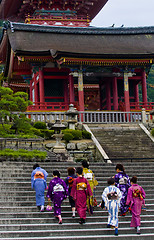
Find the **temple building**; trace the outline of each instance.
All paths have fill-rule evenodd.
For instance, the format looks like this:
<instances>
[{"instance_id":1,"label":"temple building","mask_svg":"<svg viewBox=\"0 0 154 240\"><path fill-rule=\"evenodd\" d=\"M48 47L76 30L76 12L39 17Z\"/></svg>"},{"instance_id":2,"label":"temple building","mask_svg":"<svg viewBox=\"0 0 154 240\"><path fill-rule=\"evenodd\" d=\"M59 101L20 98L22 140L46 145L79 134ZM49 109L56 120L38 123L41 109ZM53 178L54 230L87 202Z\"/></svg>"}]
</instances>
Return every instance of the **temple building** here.
<instances>
[{"instance_id":1,"label":"temple building","mask_svg":"<svg viewBox=\"0 0 154 240\"><path fill-rule=\"evenodd\" d=\"M149 110L149 104L147 98L147 91L146 80L151 66L154 62L154 27L121 28L100 28L90 26L90 22L94 18L107 2L107 0L78 0L74 1L70 0L65 1L49 0L0 0L0 19L6 20L5 21L2 37L0 41L0 61L4 66L4 75L7 79L3 86L9 86L15 91L24 91L28 92L33 105L29 107L28 111L64 111L68 109L70 103L73 103L79 111L92 110L105 110L124 111L139 110L143 107ZM142 90L142 100L139 100L139 85Z\"/></svg>"}]
</instances>

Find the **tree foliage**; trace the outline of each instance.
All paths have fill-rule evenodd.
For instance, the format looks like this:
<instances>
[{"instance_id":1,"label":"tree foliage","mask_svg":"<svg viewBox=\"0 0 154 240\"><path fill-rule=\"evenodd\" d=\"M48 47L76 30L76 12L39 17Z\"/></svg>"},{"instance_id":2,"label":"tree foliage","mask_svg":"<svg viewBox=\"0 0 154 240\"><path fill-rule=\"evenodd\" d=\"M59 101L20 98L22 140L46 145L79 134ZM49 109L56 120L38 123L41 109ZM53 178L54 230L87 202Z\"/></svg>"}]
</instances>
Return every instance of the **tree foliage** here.
<instances>
[{"instance_id":1,"label":"tree foliage","mask_svg":"<svg viewBox=\"0 0 154 240\"><path fill-rule=\"evenodd\" d=\"M32 104L32 102L28 100L28 94L23 92L13 93L13 92L10 88L0 87L0 120L2 124L6 123L10 121L11 121L13 126L11 127L16 130L14 131L17 133L20 131L24 132L29 129L30 129L30 123L29 121L22 112L26 111L27 107ZM13 112L18 112L18 114L14 114Z\"/></svg>"}]
</instances>

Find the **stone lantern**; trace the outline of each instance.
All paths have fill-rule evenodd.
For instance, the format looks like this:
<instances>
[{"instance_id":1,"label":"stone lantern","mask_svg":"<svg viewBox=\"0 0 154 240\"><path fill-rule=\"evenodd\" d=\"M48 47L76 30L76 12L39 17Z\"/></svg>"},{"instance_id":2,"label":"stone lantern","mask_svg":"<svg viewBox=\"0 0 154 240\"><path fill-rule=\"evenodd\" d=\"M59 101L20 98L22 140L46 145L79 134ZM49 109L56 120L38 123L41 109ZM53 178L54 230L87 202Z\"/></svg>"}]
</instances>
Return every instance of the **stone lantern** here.
<instances>
[{"instance_id":1,"label":"stone lantern","mask_svg":"<svg viewBox=\"0 0 154 240\"><path fill-rule=\"evenodd\" d=\"M62 135L61 130L66 128L66 126L60 122L60 119L57 119L52 127L52 128L55 132L56 133L52 136L55 137L56 141L56 144L53 148L53 152L56 153L65 153L67 152L64 145L61 143L61 138L62 140L63 134Z\"/></svg>"},{"instance_id":2,"label":"stone lantern","mask_svg":"<svg viewBox=\"0 0 154 240\"><path fill-rule=\"evenodd\" d=\"M67 119L68 124L68 128L71 129L75 130L75 125L77 122L77 118L78 112L74 106L75 105L71 104L69 106L69 110L65 113L67 117L68 115L68 121Z\"/></svg>"}]
</instances>

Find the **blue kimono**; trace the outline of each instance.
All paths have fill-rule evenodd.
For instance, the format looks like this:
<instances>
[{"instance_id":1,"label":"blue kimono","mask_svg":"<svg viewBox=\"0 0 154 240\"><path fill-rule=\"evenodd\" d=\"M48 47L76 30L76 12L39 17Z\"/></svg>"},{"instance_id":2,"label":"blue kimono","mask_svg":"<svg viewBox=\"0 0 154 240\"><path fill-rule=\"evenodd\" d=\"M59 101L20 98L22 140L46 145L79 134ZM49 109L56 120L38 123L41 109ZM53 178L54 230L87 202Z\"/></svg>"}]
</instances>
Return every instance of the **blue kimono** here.
<instances>
[{"instance_id":1,"label":"blue kimono","mask_svg":"<svg viewBox=\"0 0 154 240\"><path fill-rule=\"evenodd\" d=\"M116 186L112 185L106 187L103 192L102 197L103 201L104 199L105 207L107 208L108 212L108 225L115 226L113 227L118 227L118 210L120 206L120 202L122 195L120 191Z\"/></svg>"},{"instance_id":2,"label":"blue kimono","mask_svg":"<svg viewBox=\"0 0 154 240\"><path fill-rule=\"evenodd\" d=\"M34 170L33 171L31 175L31 185L32 189L34 189L36 193L36 206L41 206L45 204L45 200L44 195L45 189L47 188L47 184L46 182L48 174L45 170L40 167L38 167Z\"/></svg>"}]
</instances>

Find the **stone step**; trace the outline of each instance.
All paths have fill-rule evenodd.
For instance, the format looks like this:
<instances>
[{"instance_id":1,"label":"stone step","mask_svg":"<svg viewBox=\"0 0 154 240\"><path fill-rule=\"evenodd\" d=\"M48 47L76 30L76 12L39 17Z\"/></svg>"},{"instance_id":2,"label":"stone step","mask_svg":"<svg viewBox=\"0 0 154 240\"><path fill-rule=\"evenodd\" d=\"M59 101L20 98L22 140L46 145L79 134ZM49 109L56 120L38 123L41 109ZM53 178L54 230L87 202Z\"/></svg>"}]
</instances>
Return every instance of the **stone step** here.
<instances>
[{"instance_id":1,"label":"stone step","mask_svg":"<svg viewBox=\"0 0 154 240\"><path fill-rule=\"evenodd\" d=\"M53 217L53 212L39 212L35 206L35 211L31 212L29 211L25 211L28 209L24 208L22 212L20 211L8 211L0 212L0 218L14 218L12 217L19 218L46 218ZM92 217L97 216L107 216L107 211L103 210L98 210L100 211L94 211L94 215L92 215ZM64 218L73 216L72 215L72 214L69 208L69 211L63 211L63 205L62 208L62 217ZM144 216L150 215L154 215L154 210L153 208L151 209L147 209L147 211L142 213L142 215L146 215ZM89 213L87 213L87 216L89 216ZM14 210L16 210L15 208Z\"/></svg>"},{"instance_id":2,"label":"stone step","mask_svg":"<svg viewBox=\"0 0 154 240\"><path fill-rule=\"evenodd\" d=\"M68 221L67 223L63 221L63 224L61 225L57 224L57 220L55 223L41 223L40 221L38 225L38 223L28 224L0 224L0 231L16 231L33 230L51 230L56 228L58 230L66 230L73 229L75 230L80 228L81 230L82 226L79 226L78 219L77 219L75 223L72 223L71 218L69 223ZM107 222L107 217L104 222L99 221L95 222L86 222L86 225L85 223L84 228L88 230L92 228L106 228ZM148 221L142 220L142 228L145 227L153 227L154 225L154 220L152 221L153 220ZM125 227L129 227L130 222L126 221L119 221L119 232L120 230L120 229ZM71 221L71 225L70 223Z\"/></svg>"},{"instance_id":3,"label":"stone step","mask_svg":"<svg viewBox=\"0 0 154 240\"><path fill-rule=\"evenodd\" d=\"M1 218L0 220L0 224L4 225L15 224L41 224L51 223L49 224L57 223L57 220L54 218L53 213L47 216L48 217L43 217L42 213L38 213L42 216L38 217L30 217L32 218L24 217L20 218L15 216L13 219L12 216L9 218ZM89 216L87 213L86 223L91 224L97 224L97 222L102 222L106 224L107 222L107 213L102 213L104 214L98 216L94 214L95 215ZM77 214L75 218L73 218L72 219L71 214L69 214L70 216L67 216L63 217L63 223L78 223L79 218ZM151 215L141 214L141 219L145 224L145 222L154 221L154 215ZM131 219L131 214L130 216L129 214L124 217L119 216L119 222L120 224L124 222L125 222L128 224L130 223Z\"/></svg>"},{"instance_id":4,"label":"stone step","mask_svg":"<svg viewBox=\"0 0 154 240\"><path fill-rule=\"evenodd\" d=\"M62 236L66 238L66 240L68 236L82 236L86 234L87 233L87 229L85 227L86 223L85 225L81 226L80 225L81 229L68 229L62 230L64 229L40 230L36 230L30 231L32 230L14 231L1 231L1 237L4 238L10 238L8 237L14 238L19 237L19 236L24 238L30 236L28 237L33 237L37 238L41 236L42 237L60 237ZM114 235L114 231L112 229L104 228L90 228L92 229L88 229L88 235L95 235L96 231L97 232L97 236L102 235ZM127 234L132 234L136 233L136 230L129 227L124 227L126 228L120 228L119 231L119 235L121 234L125 234L127 231ZM152 227L141 227L142 234L154 233L154 227L150 226Z\"/></svg>"}]
</instances>

